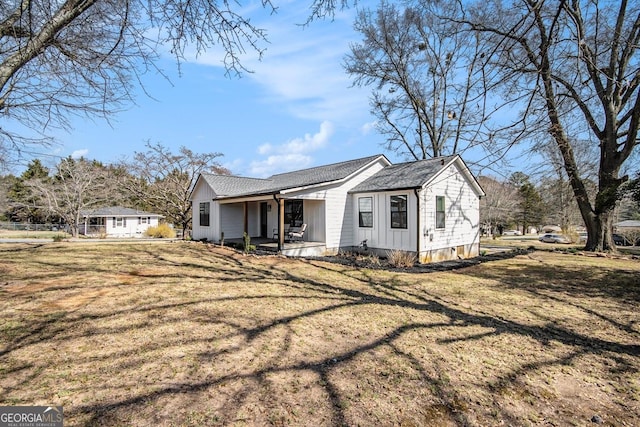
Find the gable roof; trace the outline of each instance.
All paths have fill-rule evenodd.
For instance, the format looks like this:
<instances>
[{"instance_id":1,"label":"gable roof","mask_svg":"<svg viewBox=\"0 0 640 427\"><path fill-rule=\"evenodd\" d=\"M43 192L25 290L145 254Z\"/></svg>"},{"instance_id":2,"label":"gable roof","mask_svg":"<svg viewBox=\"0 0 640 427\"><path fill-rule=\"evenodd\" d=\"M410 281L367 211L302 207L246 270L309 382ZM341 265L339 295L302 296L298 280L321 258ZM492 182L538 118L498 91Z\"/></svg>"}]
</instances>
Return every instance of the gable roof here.
<instances>
[{"instance_id":1,"label":"gable roof","mask_svg":"<svg viewBox=\"0 0 640 427\"><path fill-rule=\"evenodd\" d=\"M104 207L92 209L83 210L80 212L82 216L100 217L103 216L144 216L163 217L163 215L152 213L147 212L135 209L118 206L113 206L111 207Z\"/></svg>"},{"instance_id":2,"label":"gable roof","mask_svg":"<svg viewBox=\"0 0 640 427\"><path fill-rule=\"evenodd\" d=\"M336 181L346 178L370 163L381 157L388 161L383 155L376 155L363 158L342 162L301 170L280 174L274 175L270 178L276 185L282 189L301 187Z\"/></svg>"},{"instance_id":3,"label":"gable roof","mask_svg":"<svg viewBox=\"0 0 640 427\"><path fill-rule=\"evenodd\" d=\"M358 185L351 190L350 193L365 192L374 192L392 190L420 188L440 171L448 166L457 156L447 156L436 158L409 162L391 165L381 170L371 177Z\"/></svg>"},{"instance_id":4,"label":"gable roof","mask_svg":"<svg viewBox=\"0 0 640 427\"><path fill-rule=\"evenodd\" d=\"M384 159L385 163L390 164L384 155L376 155L363 158L279 174L274 175L265 179L252 178L224 175L201 174L201 176L213 190L219 198L247 196L253 195L276 194L282 191L303 187L325 184L342 180L347 178L364 167L379 159Z\"/></svg>"}]
</instances>

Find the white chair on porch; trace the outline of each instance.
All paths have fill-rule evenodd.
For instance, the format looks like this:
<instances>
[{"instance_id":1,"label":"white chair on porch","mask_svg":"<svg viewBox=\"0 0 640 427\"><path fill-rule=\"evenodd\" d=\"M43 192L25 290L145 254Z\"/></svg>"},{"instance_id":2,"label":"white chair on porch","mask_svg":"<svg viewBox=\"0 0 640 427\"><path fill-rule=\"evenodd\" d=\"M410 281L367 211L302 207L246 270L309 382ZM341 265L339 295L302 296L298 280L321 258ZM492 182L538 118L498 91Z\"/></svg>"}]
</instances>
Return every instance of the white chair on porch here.
<instances>
[{"instance_id":1,"label":"white chair on porch","mask_svg":"<svg viewBox=\"0 0 640 427\"><path fill-rule=\"evenodd\" d=\"M307 227L307 224L305 223L298 229L293 228L288 232L288 236L290 241L302 241Z\"/></svg>"}]
</instances>

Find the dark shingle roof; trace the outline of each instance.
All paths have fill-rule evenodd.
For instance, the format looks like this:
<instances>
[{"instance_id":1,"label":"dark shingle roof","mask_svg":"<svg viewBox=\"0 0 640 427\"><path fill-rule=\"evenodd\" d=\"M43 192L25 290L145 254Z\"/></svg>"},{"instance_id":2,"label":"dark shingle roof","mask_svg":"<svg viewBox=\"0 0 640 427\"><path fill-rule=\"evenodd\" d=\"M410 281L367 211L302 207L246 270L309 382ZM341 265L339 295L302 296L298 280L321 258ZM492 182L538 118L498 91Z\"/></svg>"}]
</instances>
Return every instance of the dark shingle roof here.
<instances>
[{"instance_id":1,"label":"dark shingle roof","mask_svg":"<svg viewBox=\"0 0 640 427\"><path fill-rule=\"evenodd\" d=\"M431 159L397 164L388 166L378 172L352 189L350 193L367 192L371 192L400 189L419 188L427 182L441 170L449 164L456 156L448 156Z\"/></svg>"},{"instance_id":2,"label":"dark shingle roof","mask_svg":"<svg viewBox=\"0 0 640 427\"><path fill-rule=\"evenodd\" d=\"M223 175L201 174L208 184L219 197L234 197L251 195L275 193L288 189L337 181L345 178L377 159L384 156L376 155L363 158L279 174L274 175L265 179L260 179Z\"/></svg>"},{"instance_id":3,"label":"dark shingle roof","mask_svg":"<svg viewBox=\"0 0 640 427\"><path fill-rule=\"evenodd\" d=\"M118 206L114 206L110 207L105 207L85 210L81 211L81 215L84 216L100 217L101 216L153 216L162 217L162 215L147 212L135 209Z\"/></svg>"},{"instance_id":4,"label":"dark shingle roof","mask_svg":"<svg viewBox=\"0 0 640 427\"><path fill-rule=\"evenodd\" d=\"M218 197L233 196L262 190L271 186L272 182L268 180L225 175L201 174L203 178L214 191Z\"/></svg>"},{"instance_id":5,"label":"dark shingle roof","mask_svg":"<svg viewBox=\"0 0 640 427\"><path fill-rule=\"evenodd\" d=\"M268 179L275 181L273 182L282 189L311 185L340 180L345 178L352 174L381 156L377 155L368 157L327 165L296 171L274 175Z\"/></svg>"}]
</instances>

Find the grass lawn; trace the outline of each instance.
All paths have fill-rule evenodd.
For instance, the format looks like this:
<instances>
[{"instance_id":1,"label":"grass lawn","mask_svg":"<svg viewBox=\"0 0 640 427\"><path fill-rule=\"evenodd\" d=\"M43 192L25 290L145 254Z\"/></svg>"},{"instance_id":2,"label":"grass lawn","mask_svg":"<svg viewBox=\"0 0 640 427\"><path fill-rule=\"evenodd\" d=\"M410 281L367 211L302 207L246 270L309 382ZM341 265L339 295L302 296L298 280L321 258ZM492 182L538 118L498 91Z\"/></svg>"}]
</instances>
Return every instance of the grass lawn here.
<instances>
[{"instance_id":1,"label":"grass lawn","mask_svg":"<svg viewBox=\"0 0 640 427\"><path fill-rule=\"evenodd\" d=\"M71 237L68 233L61 231L42 231L20 230L0 230L0 239L24 239L29 238L52 239L57 237L65 239Z\"/></svg>"},{"instance_id":2,"label":"grass lawn","mask_svg":"<svg viewBox=\"0 0 640 427\"><path fill-rule=\"evenodd\" d=\"M540 251L451 271L416 274L360 269L318 261L248 256L196 242L117 244L89 243L0 244L0 405L64 405L65 425L169 426L188 425L313 425L492 426L496 425L587 426L596 415L605 425L640 426L640 261L583 256Z\"/></svg>"}]
</instances>

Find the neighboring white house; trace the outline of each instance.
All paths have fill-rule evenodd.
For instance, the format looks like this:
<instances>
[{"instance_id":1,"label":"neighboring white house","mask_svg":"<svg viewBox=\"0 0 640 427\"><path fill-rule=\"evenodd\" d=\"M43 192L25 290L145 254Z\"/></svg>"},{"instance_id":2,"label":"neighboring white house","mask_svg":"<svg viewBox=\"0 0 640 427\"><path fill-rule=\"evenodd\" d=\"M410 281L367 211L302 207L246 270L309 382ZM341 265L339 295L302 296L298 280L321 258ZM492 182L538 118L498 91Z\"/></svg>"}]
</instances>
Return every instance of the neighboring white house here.
<instances>
[{"instance_id":1,"label":"neighboring white house","mask_svg":"<svg viewBox=\"0 0 640 427\"><path fill-rule=\"evenodd\" d=\"M81 212L83 218L83 222L79 227L79 233L88 236L125 237L142 237L144 233L148 228L157 226L162 215L142 211L124 207L117 206L111 207L98 208Z\"/></svg>"},{"instance_id":2,"label":"neighboring white house","mask_svg":"<svg viewBox=\"0 0 640 427\"><path fill-rule=\"evenodd\" d=\"M422 263L441 260L476 256L479 252L479 198L485 194L459 155L393 165L382 154L365 158L276 175L266 179L260 179L208 174L200 174L191 196L193 207L193 239L219 241L223 232L225 239L241 238L245 231L252 237L272 238L278 242L278 249L286 255L305 255L328 253L365 247L384 256L387 250L397 249L416 253ZM285 241L287 228L308 224L303 240L317 243L311 252L301 250L299 245L290 245Z\"/></svg>"}]
</instances>

